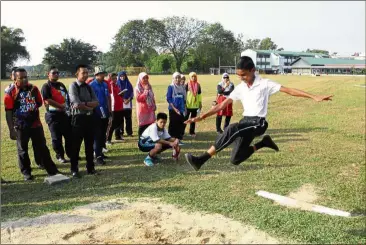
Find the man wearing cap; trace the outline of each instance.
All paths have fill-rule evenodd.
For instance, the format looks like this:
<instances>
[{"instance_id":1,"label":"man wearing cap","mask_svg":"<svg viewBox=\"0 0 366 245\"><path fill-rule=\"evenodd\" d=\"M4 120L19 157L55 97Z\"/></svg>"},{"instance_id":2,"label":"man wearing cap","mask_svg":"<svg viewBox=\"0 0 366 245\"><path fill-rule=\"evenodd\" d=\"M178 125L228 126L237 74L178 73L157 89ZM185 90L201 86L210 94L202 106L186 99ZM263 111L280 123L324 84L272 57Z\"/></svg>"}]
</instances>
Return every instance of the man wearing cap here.
<instances>
[{"instance_id":1,"label":"man wearing cap","mask_svg":"<svg viewBox=\"0 0 366 245\"><path fill-rule=\"evenodd\" d=\"M76 69L76 74L77 80L70 84L69 91L71 110L72 141L71 167L71 171L73 178L79 178L81 177L78 166L80 148L83 140L84 140L86 158L87 164L86 163L87 174L95 175L97 173L95 169L93 158L93 146L95 130L94 125L94 118L93 111L99 104L98 100L93 90L89 85L85 83L88 77L88 68L84 65L78 65Z\"/></svg>"},{"instance_id":2,"label":"man wearing cap","mask_svg":"<svg viewBox=\"0 0 366 245\"><path fill-rule=\"evenodd\" d=\"M41 121L39 115L39 109L42 105L42 98L40 92L37 87L29 83L26 70L22 68L16 68L12 74L15 82L11 84L5 89L4 102L6 114L6 119L10 134L10 138L17 141L18 164L25 181L30 181L34 179L31 173L32 171L28 151L28 145L30 138L32 141L33 149L36 160L36 162L46 170L49 176L55 175L59 172L55 164L52 160L49 150L47 146Z\"/></svg>"},{"instance_id":3,"label":"man wearing cap","mask_svg":"<svg viewBox=\"0 0 366 245\"><path fill-rule=\"evenodd\" d=\"M98 69L95 73L95 77L94 81L90 83L90 85L95 93L97 98L98 98L99 106L95 108L94 113L95 126L94 151L96 158L96 163L102 165L106 164L104 160L106 157L103 152L103 148L105 147L107 130L109 122L109 119L111 115L111 105L108 87L104 80L106 72Z\"/></svg>"}]
</instances>

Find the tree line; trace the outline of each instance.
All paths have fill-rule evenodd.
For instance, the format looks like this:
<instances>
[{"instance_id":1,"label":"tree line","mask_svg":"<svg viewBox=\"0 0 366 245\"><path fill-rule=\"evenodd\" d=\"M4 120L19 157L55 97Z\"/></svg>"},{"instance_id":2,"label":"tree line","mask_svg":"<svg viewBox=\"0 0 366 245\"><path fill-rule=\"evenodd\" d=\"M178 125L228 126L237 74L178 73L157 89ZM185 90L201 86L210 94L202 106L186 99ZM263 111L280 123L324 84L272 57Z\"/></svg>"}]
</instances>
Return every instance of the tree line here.
<instances>
[{"instance_id":1,"label":"tree line","mask_svg":"<svg viewBox=\"0 0 366 245\"><path fill-rule=\"evenodd\" d=\"M231 31L226 29L219 23L210 23L198 19L174 16L159 20L152 18L145 20L131 20L121 26L112 41L110 50L105 53L98 51L96 46L73 38L65 39L59 44L54 44L45 48L45 53L42 64L36 65L34 71L45 72L50 65L55 65L62 71L73 72L75 64L81 63L91 66L103 66L108 73L118 71L123 67L147 67L151 73L171 73L175 71L183 72L194 71L202 73L208 73L210 68L219 66L219 56L221 65L234 65L235 57L239 57L241 52L246 49L283 50L269 37L262 39L249 39L245 41L242 34L236 35ZM10 69L18 59L29 59L30 56L26 48L22 43L26 40L22 30L1 26L1 74L3 78L6 72ZM324 53L329 51L321 50L316 50Z\"/></svg>"}]
</instances>

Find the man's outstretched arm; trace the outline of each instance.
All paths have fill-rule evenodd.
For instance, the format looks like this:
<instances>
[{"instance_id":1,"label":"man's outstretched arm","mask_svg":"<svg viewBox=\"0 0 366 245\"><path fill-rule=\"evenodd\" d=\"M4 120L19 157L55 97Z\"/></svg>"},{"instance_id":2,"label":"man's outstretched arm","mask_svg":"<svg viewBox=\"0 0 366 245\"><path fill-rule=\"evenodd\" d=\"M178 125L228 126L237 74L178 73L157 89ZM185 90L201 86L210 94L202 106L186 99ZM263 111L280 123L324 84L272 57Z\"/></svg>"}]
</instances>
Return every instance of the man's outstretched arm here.
<instances>
[{"instance_id":1,"label":"man's outstretched arm","mask_svg":"<svg viewBox=\"0 0 366 245\"><path fill-rule=\"evenodd\" d=\"M232 99L228 98L224 100L224 101L212 108L207 112L198 117L194 118L191 118L184 122L184 123L188 124L192 122L198 122L206 118L211 116L224 109L228 105L232 103L233 101Z\"/></svg>"},{"instance_id":2,"label":"man's outstretched arm","mask_svg":"<svg viewBox=\"0 0 366 245\"><path fill-rule=\"evenodd\" d=\"M310 98L318 102L330 100L332 100L333 95L325 96L317 95L313 95L301 90L292 88L286 88L288 87L281 86L280 91L288 94L294 96L299 97Z\"/></svg>"}]
</instances>

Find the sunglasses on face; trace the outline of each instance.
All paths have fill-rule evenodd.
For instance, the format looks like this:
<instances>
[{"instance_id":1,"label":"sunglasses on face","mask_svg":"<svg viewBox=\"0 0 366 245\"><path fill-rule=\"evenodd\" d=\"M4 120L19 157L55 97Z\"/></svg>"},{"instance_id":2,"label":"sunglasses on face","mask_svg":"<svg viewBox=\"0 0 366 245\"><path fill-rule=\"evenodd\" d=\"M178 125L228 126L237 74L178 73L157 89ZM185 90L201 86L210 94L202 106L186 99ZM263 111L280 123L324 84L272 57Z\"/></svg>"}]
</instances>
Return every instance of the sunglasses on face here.
<instances>
[{"instance_id":1,"label":"sunglasses on face","mask_svg":"<svg viewBox=\"0 0 366 245\"><path fill-rule=\"evenodd\" d=\"M55 72L50 73L53 75L59 75L59 72L55 71Z\"/></svg>"}]
</instances>

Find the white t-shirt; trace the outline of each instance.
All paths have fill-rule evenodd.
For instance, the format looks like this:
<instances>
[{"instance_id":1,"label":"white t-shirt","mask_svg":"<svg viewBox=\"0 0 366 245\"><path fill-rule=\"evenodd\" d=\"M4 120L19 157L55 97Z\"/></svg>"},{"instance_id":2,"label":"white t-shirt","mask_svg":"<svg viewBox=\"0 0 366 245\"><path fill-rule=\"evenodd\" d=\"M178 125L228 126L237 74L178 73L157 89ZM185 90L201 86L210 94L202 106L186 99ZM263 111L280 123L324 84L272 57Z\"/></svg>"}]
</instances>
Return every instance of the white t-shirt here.
<instances>
[{"instance_id":1,"label":"white t-shirt","mask_svg":"<svg viewBox=\"0 0 366 245\"><path fill-rule=\"evenodd\" d=\"M280 90L281 85L275 82L268 79L262 78L260 76L256 76L255 80L253 84L249 89L248 85L244 82L241 82L233 91L229 96L233 101L240 100L243 106L244 110L243 116L251 116L266 117L267 113L268 103L270 95L274 94Z\"/></svg>"},{"instance_id":2,"label":"white t-shirt","mask_svg":"<svg viewBox=\"0 0 366 245\"><path fill-rule=\"evenodd\" d=\"M146 130L142 133L141 137L142 137L145 139L149 138L154 142L156 142L161 139L164 140L171 138L171 137L168 132L165 128L162 130L158 130L158 127L156 123L152 123L148 128L144 129Z\"/></svg>"}]
</instances>

